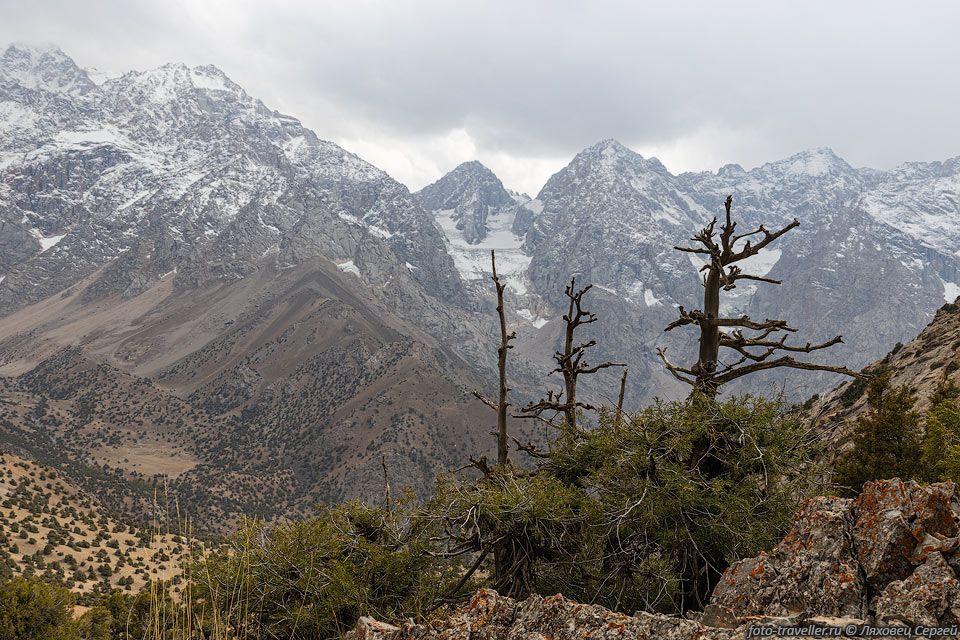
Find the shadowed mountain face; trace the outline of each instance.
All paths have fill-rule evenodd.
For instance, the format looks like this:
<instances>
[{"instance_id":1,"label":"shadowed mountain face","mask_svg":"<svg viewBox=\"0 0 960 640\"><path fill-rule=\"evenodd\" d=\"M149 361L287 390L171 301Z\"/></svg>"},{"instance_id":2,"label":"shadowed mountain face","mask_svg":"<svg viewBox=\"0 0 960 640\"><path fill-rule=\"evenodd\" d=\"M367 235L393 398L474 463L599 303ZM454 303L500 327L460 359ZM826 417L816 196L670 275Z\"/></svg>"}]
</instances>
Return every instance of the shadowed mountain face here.
<instances>
[{"instance_id":1,"label":"shadowed mountain face","mask_svg":"<svg viewBox=\"0 0 960 640\"><path fill-rule=\"evenodd\" d=\"M822 360L859 368L920 331L943 301L960 293L960 162L909 164L887 172L854 169L826 148L810 151L748 171L731 164L714 173L675 174L610 139L582 151L532 198L511 192L480 162L468 162L414 195L388 175L251 97L216 68L169 65L96 83L61 51L10 48L0 58L0 400L17 406L0 423L0 438L59 460L84 461L128 478L150 479L163 473L212 523L242 513L303 513L316 501L380 495L384 455L394 483L429 493L435 473L489 449L492 415L468 391L494 387L495 354L490 249L507 286L508 319L518 334L509 367L515 407L537 397L553 380L545 377L561 338L566 284L594 284L585 305L600 317L581 334L599 342L591 361L616 360L630 365L627 407L687 391L661 368L655 354L659 345L679 364L695 359L693 332L662 333L680 306L699 307L699 261L675 250L720 212L726 194L733 194L738 233L800 220L801 226L750 261L747 272L784 280L784 285L741 285L724 295L723 312L789 320L802 344L844 334L845 344L820 355ZM797 397L836 385L837 378L805 373L757 376L746 389L784 381ZM583 395L595 403L616 397L620 372L610 369L583 384Z\"/></svg>"}]
</instances>

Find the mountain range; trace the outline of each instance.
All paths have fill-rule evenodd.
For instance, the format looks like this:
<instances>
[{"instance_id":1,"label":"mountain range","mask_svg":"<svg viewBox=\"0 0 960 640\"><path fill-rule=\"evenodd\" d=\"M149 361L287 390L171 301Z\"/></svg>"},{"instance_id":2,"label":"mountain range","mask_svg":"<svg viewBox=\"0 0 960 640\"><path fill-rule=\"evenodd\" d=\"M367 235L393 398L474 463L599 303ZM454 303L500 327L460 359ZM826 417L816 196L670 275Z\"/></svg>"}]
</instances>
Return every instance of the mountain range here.
<instances>
[{"instance_id":1,"label":"mountain range","mask_svg":"<svg viewBox=\"0 0 960 640\"><path fill-rule=\"evenodd\" d=\"M738 229L777 228L797 218L801 225L751 261L749 271L784 283L742 286L725 295L724 312L790 320L800 344L843 334L844 342L820 358L859 369L918 334L940 306L960 294L960 160L905 164L888 171L854 168L827 148L808 151L748 171L730 164L714 172L671 174L660 162L607 139L580 152L532 197L512 191L478 161L467 162L415 194L368 163L251 97L216 67L174 64L106 79L91 75L60 50L11 46L0 57L0 397L0 438L53 460L82 462L120 477L152 481L164 475L213 522L248 512L271 516L307 512L313 503L381 492L384 463L397 482L428 494L435 473L490 450L493 414L468 392L495 386L495 316L489 265L491 248L507 285L508 319L519 335L509 363L515 406L540 397L561 337L567 284L594 285L584 300L599 319L583 335L599 342L593 359L628 363L628 407L686 392L659 364L655 349L665 346L677 362L694 358L694 335L662 331L677 315L676 306L699 307L699 261L676 249L723 211L723 198L732 193ZM834 374L763 375L738 389L757 391L779 383L788 396L802 398L840 383ZM615 396L620 373L610 368L585 385L585 394L596 402ZM517 421L520 439L543 440L543 429Z\"/></svg>"}]
</instances>

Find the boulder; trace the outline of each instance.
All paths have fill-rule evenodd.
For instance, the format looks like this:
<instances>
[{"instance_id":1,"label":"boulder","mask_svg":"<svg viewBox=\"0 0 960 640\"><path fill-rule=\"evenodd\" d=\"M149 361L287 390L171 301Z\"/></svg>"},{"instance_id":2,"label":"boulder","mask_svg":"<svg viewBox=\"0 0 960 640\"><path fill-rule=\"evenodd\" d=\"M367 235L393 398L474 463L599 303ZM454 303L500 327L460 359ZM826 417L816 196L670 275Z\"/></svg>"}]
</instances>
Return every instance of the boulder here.
<instances>
[{"instance_id":1,"label":"boulder","mask_svg":"<svg viewBox=\"0 0 960 640\"><path fill-rule=\"evenodd\" d=\"M884 589L876 601L876 620L879 625L900 624L934 626L960 623L960 582L940 552L930 552L924 563L905 579L891 582Z\"/></svg>"},{"instance_id":2,"label":"boulder","mask_svg":"<svg viewBox=\"0 0 960 640\"><path fill-rule=\"evenodd\" d=\"M833 497L818 497L807 500L795 516L793 527L786 537L769 552L732 563L715 589L710 603L729 608L735 616L790 615L840 617L868 619L871 613L895 620L901 609L918 620L939 620L952 606L953 590L956 568L960 568L958 516L960 505L955 482L944 482L925 486L896 479L868 482L854 501ZM920 587L930 582L936 587Z\"/></svg>"},{"instance_id":3,"label":"boulder","mask_svg":"<svg viewBox=\"0 0 960 640\"><path fill-rule=\"evenodd\" d=\"M799 512L795 514L793 527L786 537L768 553L736 562L728 568L714 592L710 603L728 607L736 616L767 615L782 616L801 613L837 617L862 617L866 596L863 580L852 549L852 533L854 522L849 500L833 497L818 497L807 500Z\"/></svg>"},{"instance_id":4,"label":"boulder","mask_svg":"<svg viewBox=\"0 0 960 640\"><path fill-rule=\"evenodd\" d=\"M957 519L950 505L956 500L956 486L952 481L923 487L912 481L904 483L896 479L867 483L853 505L857 518L853 533L858 560L872 588L878 591L891 581L903 579L911 573L915 565L923 561L922 557L913 557L918 545L926 540L926 535L952 537L957 535Z\"/></svg>"}]
</instances>

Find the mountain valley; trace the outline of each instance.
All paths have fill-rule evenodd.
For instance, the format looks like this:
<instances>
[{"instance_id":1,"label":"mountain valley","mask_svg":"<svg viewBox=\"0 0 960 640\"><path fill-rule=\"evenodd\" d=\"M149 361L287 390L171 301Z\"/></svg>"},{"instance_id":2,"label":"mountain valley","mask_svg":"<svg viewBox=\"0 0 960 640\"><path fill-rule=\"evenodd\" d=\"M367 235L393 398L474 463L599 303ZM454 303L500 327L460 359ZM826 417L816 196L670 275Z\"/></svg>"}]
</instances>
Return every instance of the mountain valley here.
<instances>
[{"instance_id":1,"label":"mountain valley","mask_svg":"<svg viewBox=\"0 0 960 640\"><path fill-rule=\"evenodd\" d=\"M141 516L148 512L150 488L166 480L207 531L227 531L241 514L271 518L308 514L314 504L382 493L384 464L392 482L428 496L437 472L492 452L494 413L469 393L496 389L496 317L490 271L490 249L506 282L507 320L519 336L509 362L514 408L535 400L559 382L546 377L561 340L566 284L594 285L584 300L599 319L582 334L599 343L590 361L623 361L629 366L626 406L637 409L655 397L681 397L687 389L665 371L655 353L662 346L679 362L694 357L694 335L664 331L681 306L699 307L699 261L675 250L722 211L728 193L743 232L800 221L800 226L748 264L756 275L784 281L738 287L724 297L724 313L788 319L800 344L844 336L823 358L859 370L920 333L941 306L960 295L960 160L905 164L888 171L854 168L828 149L811 150L749 170L727 164L717 172L678 174L610 139L581 151L532 198L512 191L478 161L466 162L415 194L370 164L251 97L217 68L172 64L96 82L63 51L12 46L0 56L0 442L64 470L113 509ZM838 386L835 374L763 375L734 391L782 392L797 401ZM584 384L585 398L612 404L621 373L611 367ZM549 434L528 420L511 425L521 441L543 442Z\"/></svg>"}]
</instances>

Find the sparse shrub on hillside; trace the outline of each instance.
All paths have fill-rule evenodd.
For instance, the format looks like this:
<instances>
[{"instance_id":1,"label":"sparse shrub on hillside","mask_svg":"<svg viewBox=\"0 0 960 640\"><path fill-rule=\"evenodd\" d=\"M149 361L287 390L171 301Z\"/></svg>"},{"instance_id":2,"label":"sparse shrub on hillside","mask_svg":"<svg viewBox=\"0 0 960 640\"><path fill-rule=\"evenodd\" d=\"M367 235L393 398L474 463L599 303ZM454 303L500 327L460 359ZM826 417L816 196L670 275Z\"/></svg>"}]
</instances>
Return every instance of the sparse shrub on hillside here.
<instances>
[{"instance_id":1,"label":"sparse shrub on hillside","mask_svg":"<svg viewBox=\"0 0 960 640\"><path fill-rule=\"evenodd\" d=\"M469 593L478 586L488 586L510 595L540 593L541 574L550 562L569 557L585 540L591 502L579 487L568 485L546 468L535 472L528 472L509 464L496 467L483 477L473 480L444 475L438 477L436 494L420 516L439 524L447 534L447 554L463 555L472 569L480 569L485 558L489 555L490 577L486 581L462 584L456 593L449 592L443 595L450 600ZM497 568L495 564L509 559L509 564ZM498 556L493 552L499 549L504 551ZM463 578L471 578L471 570Z\"/></svg>"},{"instance_id":2,"label":"sparse shrub on hillside","mask_svg":"<svg viewBox=\"0 0 960 640\"><path fill-rule=\"evenodd\" d=\"M565 466L586 467L590 471L582 490L593 499L592 517L581 545L568 547L569 557L557 562L540 587L544 593L559 589L574 598L622 610L657 610L681 613L704 605L715 583L729 562L770 547L789 528L792 513L801 498L809 491L818 469L811 464L818 447L816 436L805 428L778 403L749 396L719 402L698 394L683 402L657 403L625 419L604 411L599 425L574 446L556 448L550 460L561 472Z\"/></svg>"},{"instance_id":3,"label":"sparse shrub on hillside","mask_svg":"<svg viewBox=\"0 0 960 640\"><path fill-rule=\"evenodd\" d=\"M922 467L925 479L931 482L946 480L960 481L960 406L954 398L944 397L933 406L926 416L926 432L923 439L922 450Z\"/></svg>"},{"instance_id":4,"label":"sparse shrub on hillside","mask_svg":"<svg viewBox=\"0 0 960 640\"><path fill-rule=\"evenodd\" d=\"M720 402L699 394L681 402L655 404L631 416L603 410L598 426L571 438L564 434L553 443L549 459L537 472L497 468L483 478L471 481L442 477L427 512L445 524L451 552L468 552L468 566L497 544L507 543L522 552L511 555L521 561L503 573L522 573L530 591L542 594L563 593L569 597L623 611L654 610L677 613L703 606L716 581L730 562L771 547L790 527L791 515L822 470L811 464L818 449L816 434L808 431L778 403L748 396ZM471 585L498 587L494 576ZM484 575L497 576L488 566Z\"/></svg>"}]
</instances>

